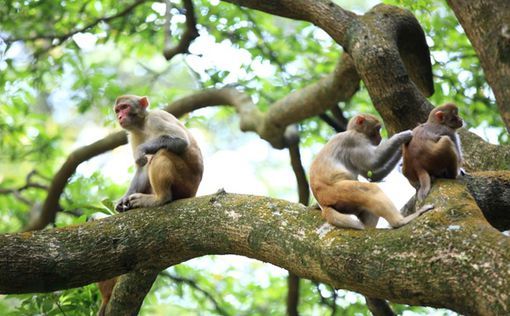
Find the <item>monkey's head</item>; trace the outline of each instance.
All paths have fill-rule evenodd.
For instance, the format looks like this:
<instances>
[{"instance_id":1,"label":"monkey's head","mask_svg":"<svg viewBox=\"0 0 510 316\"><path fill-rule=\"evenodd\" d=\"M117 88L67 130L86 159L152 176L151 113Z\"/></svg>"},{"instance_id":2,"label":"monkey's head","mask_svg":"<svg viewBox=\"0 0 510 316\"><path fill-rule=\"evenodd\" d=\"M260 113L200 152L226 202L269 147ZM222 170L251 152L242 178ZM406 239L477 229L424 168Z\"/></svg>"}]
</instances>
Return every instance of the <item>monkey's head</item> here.
<instances>
[{"instance_id":1,"label":"monkey's head","mask_svg":"<svg viewBox=\"0 0 510 316\"><path fill-rule=\"evenodd\" d=\"M117 98L115 102L114 109L118 121L122 128L129 130L137 127L141 127L147 114L147 108L149 104L148 98L144 96L143 97L132 95L125 95Z\"/></svg>"},{"instance_id":2,"label":"monkey's head","mask_svg":"<svg viewBox=\"0 0 510 316\"><path fill-rule=\"evenodd\" d=\"M449 127L453 129L457 129L463 126L463 121L460 117L458 113L458 109L456 105L452 103L447 103L443 105L433 109L429 114L428 123L434 123L444 125Z\"/></svg>"},{"instance_id":3,"label":"monkey's head","mask_svg":"<svg viewBox=\"0 0 510 316\"><path fill-rule=\"evenodd\" d=\"M347 128L347 130L353 130L360 133L364 134L370 141L375 146L379 145L382 139L380 132L381 128L381 124L378 118L372 115L368 114L358 114L349 121Z\"/></svg>"}]
</instances>

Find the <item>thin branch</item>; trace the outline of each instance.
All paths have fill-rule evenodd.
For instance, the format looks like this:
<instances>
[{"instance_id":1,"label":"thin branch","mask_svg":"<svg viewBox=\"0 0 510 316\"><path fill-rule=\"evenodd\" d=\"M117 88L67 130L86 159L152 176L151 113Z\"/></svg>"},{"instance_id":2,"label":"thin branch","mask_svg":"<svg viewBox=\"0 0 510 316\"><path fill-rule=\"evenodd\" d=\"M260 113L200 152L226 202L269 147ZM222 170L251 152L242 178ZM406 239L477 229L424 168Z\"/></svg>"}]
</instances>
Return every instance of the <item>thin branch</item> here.
<instances>
[{"instance_id":1,"label":"thin branch","mask_svg":"<svg viewBox=\"0 0 510 316\"><path fill-rule=\"evenodd\" d=\"M183 0L184 8L185 8L186 26L184 33L183 33L179 42L176 46L167 48L167 45L169 45L170 33L169 35L170 28L165 29L165 48L163 54L166 60L170 60L175 56L182 53L187 53L190 45L193 40L199 36L199 34L196 26L197 22L195 16L193 2L190 0ZM167 2L167 9L170 4L168 0ZM167 12L167 19L169 18L168 16L169 12Z\"/></svg>"},{"instance_id":2,"label":"thin branch","mask_svg":"<svg viewBox=\"0 0 510 316\"><path fill-rule=\"evenodd\" d=\"M34 36L24 37L7 38L5 42L10 43L17 41L33 41L43 39L54 40L58 40L58 43L52 45L52 47L59 45L76 34L86 31L94 27L103 22L109 22L118 18L123 17L127 15L137 7L142 4L149 0L137 0L132 4L127 7L123 10L113 15L99 18L86 25L83 27L76 29L64 34L53 34L47 35L39 34Z\"/></svg>"},{"instance_id":3,"label":"thin branch","mask_svg":"<svg viewBox=\"0 0 510 316\"><path fill-rule=\"evenodd\" d=\"M339 131L345 131L347 128L348 120L341 109L338 105L335 105L331 107L331 112L333 116L340 125L341 130Z\"/></svg>"},{"instance_id":4,"label":"thin branch","mask_svg":"<svg viewBox=\"0 0 510 316\"><path fill-rule=\"evenodd\" d=\"M166 277L177 283L185 284L194 289L205 296L214 306L215 309L217 313L221 315L227 316L229 315L221 306L213 296L213 295L199 286L196 281L191 279L178 276L170 274L170 273L166 271L162 273L159 274Z\"/></svg>"},{"instance_id":5,"label":"thin branch","mask_svg":"<svg viewBox=\"0 0 510 316\"><path fill-rule=\"evenodd\" d=\"M325 112L326 113L319 114L319 118L326 123L331 127L337 132L340 132L345 131L345 130L341 124L335 118L330 116Z\"/></svg>"},{"instance_id":6,"label":"thin branch","mask_svg":"<svg viewBox=\"0 0 510 316\"><path fill-rule=\"evenodd\" d=\"M33 170L27 174L26 179L26 184L18 188L0 188L0 194L5 195L11 194L20 201L25 204L31 206L33 205L33 202L22 196L20 192L33 188L47 190L48 186L38 183L33 181L32 178L37 175L44 179L36 170Z\"/></svg>"}]
</instances>

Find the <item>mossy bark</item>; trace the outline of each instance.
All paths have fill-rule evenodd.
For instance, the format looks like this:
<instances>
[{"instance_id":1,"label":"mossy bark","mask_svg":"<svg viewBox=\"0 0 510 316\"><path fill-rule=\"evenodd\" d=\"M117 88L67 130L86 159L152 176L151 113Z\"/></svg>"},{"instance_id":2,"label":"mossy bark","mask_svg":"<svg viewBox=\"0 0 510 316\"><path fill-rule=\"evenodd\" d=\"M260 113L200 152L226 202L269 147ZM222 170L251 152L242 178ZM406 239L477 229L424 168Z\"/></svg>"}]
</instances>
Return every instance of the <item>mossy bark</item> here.
<instances>
[{"instance_id":1,"label":"mossy bark","mask_svg":"<svg viewBox=\"0 0 510 316\"><path fill-rule=\"evenodd\" d=\"M501 315L510 313L510 239L489 225L464 184L456 181L437 181L427 201L435 203L436 208L405 227L398 229L372 229L361 231L334 228L324 223L318 211L295 203L264 197L221 193L215 195L177 201L159 208L135 210L78 226L25 233L0 235L0 293L21 293L40 292L80 286L132 271L153 277L151 273L196 257L209 254L238 254L277 265L301 277L329 284L337 288L352 290L373 298L382 298L401 303L449 308L469 315ZM129 297L129 287L120 287L118 297ZM123 303L114 298L111 304Z\"/></svg>"}]
</instances>

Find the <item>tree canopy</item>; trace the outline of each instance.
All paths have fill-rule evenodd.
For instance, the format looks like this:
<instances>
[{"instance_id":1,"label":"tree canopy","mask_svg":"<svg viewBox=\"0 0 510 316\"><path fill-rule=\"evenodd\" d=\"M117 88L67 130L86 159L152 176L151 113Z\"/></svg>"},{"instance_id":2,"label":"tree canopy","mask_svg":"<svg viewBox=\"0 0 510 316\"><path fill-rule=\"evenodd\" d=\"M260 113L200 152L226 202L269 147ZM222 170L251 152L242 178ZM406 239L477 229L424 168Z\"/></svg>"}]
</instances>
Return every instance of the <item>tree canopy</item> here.
<instances>
[{"instance_id":1,"label":"tree canopy","mask_svg":"<svg viewBox=\"0 0 510 316\"><path fill-rule=\"evenodd\" d=\"M409 309L423 315L432 311L424 307L445 308L435 312L501 316L510 312L509 237L501 232L510 230L510 27L510 1L467 0L429 1L389 0L377 5L372 1L239 0L235 1L167 0L21 1L7 0L0 8L0 140L0 279L0 313L11 315L38 314L96 314L100 301L94 282L123 274L108 310L111 315L139 312L146 315L175 313L220 315L305 314L351 315L370 312L384 316L388 311L346 290L390 302L395 314ZM461 135L467 177L435 182L427 203L435 204L435 209L404 228L357 231L333 228L325 224L308 193L307 171L312 157L334 133L344 131L348 119L360 111L376 114L385 122L385 137L423 123L432 107L447 102L456 103L465 122ZM204 153L206 171L198 197L170 203L162 207L115 214L112 207L125 190L134 171L125 133L118 128L111 108L116 97L123 94L149 95L153 108L162 108L179 117L198 139ZM406 201L403 213L413 210L412 187L401 181L384 183ZM97 211L113 216L91 222L85 221Z\"/></svg>"}]
</instances>

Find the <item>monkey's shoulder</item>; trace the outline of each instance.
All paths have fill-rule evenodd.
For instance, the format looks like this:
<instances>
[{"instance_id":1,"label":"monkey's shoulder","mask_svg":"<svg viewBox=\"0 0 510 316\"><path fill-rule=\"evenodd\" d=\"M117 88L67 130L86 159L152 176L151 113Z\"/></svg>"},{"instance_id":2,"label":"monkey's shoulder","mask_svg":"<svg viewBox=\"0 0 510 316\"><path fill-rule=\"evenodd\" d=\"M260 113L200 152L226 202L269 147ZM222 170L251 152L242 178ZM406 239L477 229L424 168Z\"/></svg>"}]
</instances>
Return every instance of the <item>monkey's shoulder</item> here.
<instances>
[{"instance_id":1,"label":"monkey's shoulder","mask_svg":"<svg viewBox=\"0 0 510 316\"><path fill-rule=\"evenodd\" d=\"M338 137L337 141L338 145L341 149L348 150L351 148L356 148L362 146L362 147L369 146L370 144L370 140L365 134L361 133L351 130L340 133L338 134L337 135Z\"/></svg>"},{"instance_id":2,"label":"monkey's shoulder","mask_svg":"<svg viewBox=\"0 0 510 316\"><path fill-rule=\"evenodd\" d=\"M431 123L427 122L419 125L413 131L413 138L432 139L438 140L439 136L448 136L452 137L456 133L453 129L441 124Z\"/></svg>"},{"instance_id":3,"label":"monkey's shoulder","mask_svg":"<svg viewBox=\"0 0 510 316\"><path fill-rule=\"evenodd\" d=\"M147 120L148 118L149 123L155 124L165 122L176 123L176 122L180 123L180 122L175 116L168 112L160 109L154 109L150 111L148 111L148 115Z\"/></svg>"}]
</instances>

